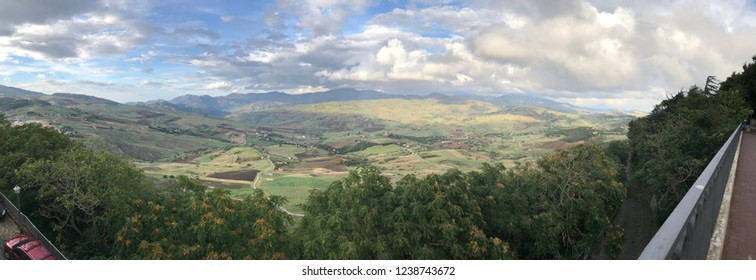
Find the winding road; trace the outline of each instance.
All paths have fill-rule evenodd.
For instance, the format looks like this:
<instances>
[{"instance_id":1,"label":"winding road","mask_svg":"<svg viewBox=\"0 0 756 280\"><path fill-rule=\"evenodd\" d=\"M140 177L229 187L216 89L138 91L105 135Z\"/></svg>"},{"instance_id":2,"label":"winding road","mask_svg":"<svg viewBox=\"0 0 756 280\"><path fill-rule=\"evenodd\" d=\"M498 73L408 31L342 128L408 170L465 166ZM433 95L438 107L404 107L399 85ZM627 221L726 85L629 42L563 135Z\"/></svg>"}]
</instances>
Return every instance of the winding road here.
<instances>
[{"instance_id":1,"label":"winding road","mask_svg":"<svg viewBox=\"0 0 756 280\"><path fill-rule=\"evenodd\" d=\"M282 211L288 214L294 216L303 217L306 216L302 213L294 213L279 205L276 206ZM257 184L261 176L261 174L265 171L261 171L259 172L258 172L253 182L252 183L252 187L253 189L257 189L256 183ZM269 155L266 155L266 161L267 159L271 166L271 170L275 169L275 166L271 160Z\"/></svg>"}]
</instances>

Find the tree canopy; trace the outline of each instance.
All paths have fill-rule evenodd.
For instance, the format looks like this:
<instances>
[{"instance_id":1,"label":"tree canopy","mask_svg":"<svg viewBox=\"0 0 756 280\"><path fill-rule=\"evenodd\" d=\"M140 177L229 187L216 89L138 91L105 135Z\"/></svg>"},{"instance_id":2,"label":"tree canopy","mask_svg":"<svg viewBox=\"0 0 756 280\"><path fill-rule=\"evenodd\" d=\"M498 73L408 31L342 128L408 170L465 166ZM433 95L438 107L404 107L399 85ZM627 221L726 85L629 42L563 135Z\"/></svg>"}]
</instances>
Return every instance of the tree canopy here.
<instances>
[{"instance_id":1,"label":"tree canopy","mask_svg":"<svg viewBox=\"0 0 756 280\"><path fill-rule=\"evenodd\" d=\"M150 196L154 191L144 174L126 161L114 155L101 151L93 150L77 143L64 150L58 158L33 161L28 162L22 166L19 173L23 178L24 191L34 191L36 195L35 206L43 223L50 227L55 235L56 244L74 258L104 258L110 255L116 231L132 211L134 200Z\"/></svg>"},{"instance_id":2,"label":"tree canopy","mask_svg":"<svg viewBox=\"0 0 756 280\"><path fill-rule=\"evenodd\" d=\"M233 199L227 191L219 189L209 191L199 182L180 175L163 194L152 199L135 201L135 209L117 233L115 245L115 257L125 259L282 259L288 257L289 239L286 229L292 218L283 211L279 211L278 206L285 201L278 197L268 197L259 189L242 200Z\"/></svg>"},{"instance_id":3,"label":"tree canopy","mask_svg":"<svg viewBox=\"0 0 756 280\"><path fill-rule=\"evenodd\" d=\"M336 182L324 191L312 191L305 208L307 213L296 233L302 238L304 258L352 259L492 259L522 258L531 259L594 258L602 254L617 254L622 240L622 229L612 224L625 195L624 186L617 181L617 165L595 146L579 145L568 150L562 150L541 159L535 164L524 164L508 171L501 165L485 165L480 172L464 173L453 168L443 174L418 178L412 175L406 176L394 185L374 167L364 167L352 172L346 179Z\"/></svg>"},{"instance_id":4,"label":"tree canopy","mask_svg":"<svg viewBox=\"0 0 756 280\"><path fill-rule=\"evenodd\" d=\"M0 191L7 195L12 194L12 190L16 185L23 186L19 179L18 171L24 163L28 161L53 159L59 156L63 150L70 146L73 142L64 135L59 133L53 129L44 127L38 124L26 124L18 126L11 126L10 122L2 115L0 115ZM36 208L34 202L36 195L35 189L24 189L21 194L21 204L22 210L29 216L36 216Z\"/></svg>"},{"instance_id":5,"label":"tree canopy","mask_svg":"<svg viewBox=\"0 0 756 280\"><path fill-rule=\"evenodd\" d=\"M633 173L632 183L640 186L659 224L664 221L687 191L709 161L735 128L750 112L740 92L724 87L716 94L709 94L693 85L687 92L681 92L658 104L649 115L630 122L628 135ZM730 78L722 84L730 83Z\"/></svg>"}]
</instances>

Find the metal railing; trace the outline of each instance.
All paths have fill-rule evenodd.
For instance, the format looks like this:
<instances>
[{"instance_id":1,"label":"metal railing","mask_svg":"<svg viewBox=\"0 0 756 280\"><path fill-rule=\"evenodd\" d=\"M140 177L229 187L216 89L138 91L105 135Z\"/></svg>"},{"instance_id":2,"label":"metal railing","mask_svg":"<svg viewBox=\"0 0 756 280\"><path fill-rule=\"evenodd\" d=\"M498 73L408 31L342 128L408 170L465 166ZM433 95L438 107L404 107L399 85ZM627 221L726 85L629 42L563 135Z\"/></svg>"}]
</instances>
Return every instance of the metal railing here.
<instances>
[{"instance_id":1,"label":"metal railing","mask_svg":"<svg viewBox=\"0 0 756 280\"><path fill-rule=\"evenodd\" d=\"M657 260L668 259L706 259L707 254L728 179L742 130L742 123L735 130L707 166L642 252L639 259Z\"/></svg>"},{"instance_id":2,"label":"metal railing","mask_svg":"<svg viewBox=\"0 0 756 280\"><path fill-rule=\"evenodd\" d=\"M25 214L21 213L15 205L2 193L0 193L0 199L4 206L6 210L8 215L16 221L24 230L26 232L33 236L37 240L44 246L48 249L48 251L54 255L58 260L67 260L67 258L46 238L28 218Z\"/></svg>"}]
</instances>

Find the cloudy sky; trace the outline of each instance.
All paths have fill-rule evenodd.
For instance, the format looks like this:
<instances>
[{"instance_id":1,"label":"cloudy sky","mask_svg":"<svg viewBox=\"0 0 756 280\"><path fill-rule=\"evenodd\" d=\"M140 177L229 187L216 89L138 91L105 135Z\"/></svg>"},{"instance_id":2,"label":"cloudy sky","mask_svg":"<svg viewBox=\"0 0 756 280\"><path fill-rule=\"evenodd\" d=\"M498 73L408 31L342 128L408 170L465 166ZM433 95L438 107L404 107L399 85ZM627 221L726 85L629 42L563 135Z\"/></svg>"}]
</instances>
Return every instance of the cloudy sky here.
<instances>
[{"instance_id":1,"label":"cloudy sky","mask_svg":"<svg viewBox=\"0 0 756 280\"><path fill-rule=\"evenodd\" d=\"M443 1L304 0L234 1L25 0L21 1L0 1L0 84L45 92L71 92L94 95L122 102L166 99L185 94L225 95L231 92L285 91L297 94L346 87L405 94L454 93L502 94L519 93L538 95L583 106L649 110L667 95L694 84L703 84L709 74L724 79L756 55L756 0L711 1L695 0L586 1L582 0L527 1L517 0Z\"/></svg>"}]
</instances>

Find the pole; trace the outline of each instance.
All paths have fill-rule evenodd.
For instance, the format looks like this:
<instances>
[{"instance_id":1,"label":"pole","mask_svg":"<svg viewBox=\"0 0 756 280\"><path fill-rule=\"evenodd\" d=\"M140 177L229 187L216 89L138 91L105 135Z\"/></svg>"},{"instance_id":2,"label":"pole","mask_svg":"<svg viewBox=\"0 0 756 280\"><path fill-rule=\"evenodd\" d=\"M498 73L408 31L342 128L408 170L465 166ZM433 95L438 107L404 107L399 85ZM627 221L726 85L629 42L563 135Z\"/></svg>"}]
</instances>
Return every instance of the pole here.
<instances>
[{"instance_id":1,"label":"pole","mask_svg":"<svg viewBox=\"0 0 756 280\"><path fill-rule=\"evenodd\" d=\"M21 189L17 184L13 189L16 194L17 198L17 202L16 207L18 208L19 212L21 212L20 197L20 193Z\"/></svg>"}]
</instances>

